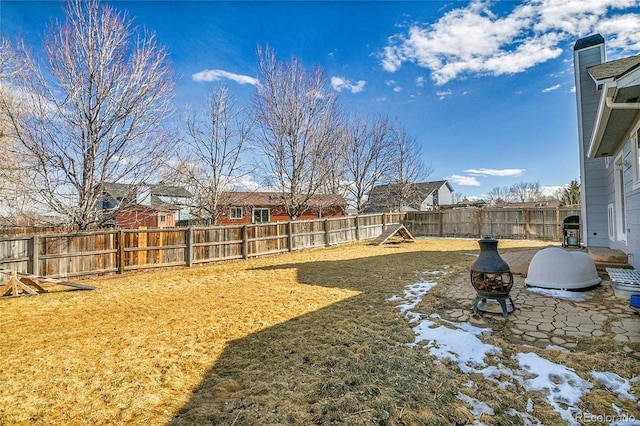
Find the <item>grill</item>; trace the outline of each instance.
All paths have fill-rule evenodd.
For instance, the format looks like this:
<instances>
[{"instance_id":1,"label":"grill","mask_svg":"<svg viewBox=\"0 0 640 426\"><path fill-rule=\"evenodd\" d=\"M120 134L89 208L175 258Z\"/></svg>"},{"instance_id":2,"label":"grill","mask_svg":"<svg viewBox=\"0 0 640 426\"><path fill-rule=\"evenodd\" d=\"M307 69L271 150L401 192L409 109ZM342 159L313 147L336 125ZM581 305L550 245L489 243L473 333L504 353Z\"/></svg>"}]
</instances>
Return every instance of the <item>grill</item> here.
<instances>
[{"instance_id":1,"label":"grill","mask_svg":"<svg viewBox=\"0 0 640 426\"><path fill-rule=\"evenodd\" d=\"M577 215L573 215L565 218L560 225L563 231L563 240L562 247L581 247L580 236L580 217Z\"/></svg>"}]
</instances>

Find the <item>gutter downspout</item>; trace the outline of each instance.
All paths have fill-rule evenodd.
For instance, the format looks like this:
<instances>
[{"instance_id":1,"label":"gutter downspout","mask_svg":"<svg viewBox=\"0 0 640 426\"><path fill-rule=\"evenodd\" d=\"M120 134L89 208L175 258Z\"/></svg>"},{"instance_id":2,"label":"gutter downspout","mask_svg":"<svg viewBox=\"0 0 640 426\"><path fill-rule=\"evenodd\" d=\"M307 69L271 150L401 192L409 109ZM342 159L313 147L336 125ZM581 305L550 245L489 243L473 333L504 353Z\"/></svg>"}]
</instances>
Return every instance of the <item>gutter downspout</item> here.
<instances>
[{"instance_id":1,"label":"gutter downspout","mask_svg":"<svg viewBox=\"0 0 640 426\"><path fill-rule=\"evenodd\" d=\"M613 101L613 96L607 96L605 100L606 104L607 107L611 109L626 109L631 110L636 109L640 109L640 103L617 103Z\"/></svg>"}]
</instances>

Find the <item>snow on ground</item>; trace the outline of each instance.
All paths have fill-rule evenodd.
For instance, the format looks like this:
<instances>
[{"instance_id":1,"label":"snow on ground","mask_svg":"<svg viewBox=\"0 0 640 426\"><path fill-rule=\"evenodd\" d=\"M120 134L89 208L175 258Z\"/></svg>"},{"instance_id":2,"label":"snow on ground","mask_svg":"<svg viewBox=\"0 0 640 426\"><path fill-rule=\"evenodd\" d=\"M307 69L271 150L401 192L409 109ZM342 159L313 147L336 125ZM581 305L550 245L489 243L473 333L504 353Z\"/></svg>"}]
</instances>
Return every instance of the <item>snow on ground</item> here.
<instances>
[{"instance_id":1,"label":"snow on ground","mask_svg":"<svg viewBox=\"0 0 640 426\"><path fill-rule=\"evenodd\" d=\"M592 388L593 384L577 375L574 370L546 359L534 353L518 353L511 358L517 362L519 368L514 370L505 366L500 362L501 348L483 342L478 336L491 334L491 328L480 328L470 324L443 320L438 314L426 315L411 311L421 302L423 297L438 283L428 281L410 285L405 288L404 296L395 296L389 299L390 302L402 302L396 306L412 324L417 323L413 329L417 337L409 346L425 345L430 354L440 360L449 360L457 363L462 373L478 373L497 384L501 388L522 387L527 391L537 391L546 396L546 400L569 425L579 425L578 419L588 419L594 416L588 413L583 413L578 406L585 394ZM622 399L639 400L630 393L631 383L639 378L634 378L629 381L613 373L593 371L591 377ZM485 403L470 397L461 392L456 396L472 407L471 411L479 425L480 415L493 415L493 410ZM541 425L540 420L530 414L533 410L533 402L529 398L527 406L527 413L522 413L512 409L508 414L521 418L524 425ZM614 404L614 410L619 413L616 419L608 419L610 424L616 426L640 425L640 421L626 415ZM575 298L585 296L574 296L575 292L570 292L555 290L544 290L544 294L554 297L565 297L575 301L586 300ZM473 382L469 381L466 387L473 387Z\"/></svg>"},{"instance_id":2,"label":"snow on ground","mask_svg":"<svg viewBox=\"0 0 640 426\"><path fill-rule=\"evenodd\" d=\"M595 295L595 291L570 291L553 289L549 289L534 287L527 287L527 291L534 293L550 297L555 298L577 302L586 301L590 299Z\"/></svg>"},{"instance_id":3,"label":"snow on ground","mask_svg":"<svg viewBox=\"0 0 640 426\"><path fill-rule=\"evenodd\" d=\"M614 373L608 372L596 372L594 371L590 373L593 378L602 384L609 390L617 395L621 399L625 399L634 401L638 401L638 398L630 394L631 386L630 381L623 378Z\"/></svg>"}]
</instances>

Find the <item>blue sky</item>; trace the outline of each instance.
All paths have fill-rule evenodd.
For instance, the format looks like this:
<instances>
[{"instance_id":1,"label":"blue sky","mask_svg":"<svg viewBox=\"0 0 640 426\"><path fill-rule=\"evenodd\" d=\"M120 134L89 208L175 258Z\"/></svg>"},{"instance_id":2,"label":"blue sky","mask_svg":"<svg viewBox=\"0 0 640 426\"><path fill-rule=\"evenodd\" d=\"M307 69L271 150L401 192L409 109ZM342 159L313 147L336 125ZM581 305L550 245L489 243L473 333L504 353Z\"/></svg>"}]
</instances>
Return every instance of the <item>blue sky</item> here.
<instances>
[{"instance_id":1,"label":"blue sky","mask_svg":"<svg viewBox=\"0 0 640 426\"><path fill-rule=\"evenodd\" d=\"M347 112L365 115L384 114L400 121L422 146L424 161L433 168L428 180L448 179L456 191L468 197L482 197L497 186L509 186L520 181L537 182L551 191L579 177L578 141L572 51L576 39L598 32L606 38L608 60L640 53L640 3L635 0L432 1L391 2L337 1L325 2L293 1L228 2L214 1L121 1L108 2L118 9L127 11L136 24L156 33L159 42L167 47L178 81L175 100L176 107L201 103L214 85L226 85L241 105L248 103L256 82L256 46L270 45L282 61L294 55L306 65L322 65ZM13 39L20 37L37 50L50 18L61 18L61 4L56 1L1 1L0 6L0 35Z\"/></svg>"}]
</instances>

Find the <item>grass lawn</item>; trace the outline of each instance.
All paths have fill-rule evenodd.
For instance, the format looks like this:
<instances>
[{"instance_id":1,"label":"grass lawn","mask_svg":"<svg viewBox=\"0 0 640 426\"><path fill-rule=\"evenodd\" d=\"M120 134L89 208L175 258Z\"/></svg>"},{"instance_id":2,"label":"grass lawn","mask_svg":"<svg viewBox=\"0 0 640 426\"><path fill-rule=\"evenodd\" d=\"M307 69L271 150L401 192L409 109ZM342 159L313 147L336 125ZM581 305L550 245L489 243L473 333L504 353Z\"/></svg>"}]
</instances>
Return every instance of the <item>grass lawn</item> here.
<instances>
[{"instance_id":1,"label":"grass lawn","mask_svg":"<svg viewBox=\"0 0 640 426\"><path fill-rule=\"evenodd\" d=\"M454 301L446 297L461 275L467 275L479 247L475 240L447 239L425 239L412 243L371 246L364 243L186 268L150 271L81 281L100 288L94 291L59 291L37 296L0 299L0 350L5 364L0 370L0 424L181 425L226 424L368 424L441 425L473 423L474 419L465 403L455 396L470 377L460 373L456 365L433 359L426 350L406 345L414 340L413 328L388 299L403 292L405 286L425 279L425 272L445 271L434 279L439 283L415 310L429 314ZM526 412L527 397L515 394L477 376L476 398L493 404L492 424L512 424L515 419L506 413L511 406ZM605 344L601 352L565 355L567 365L586 377L590 368L600 362L609 370L618 365L618 374L638 373L637 361L620 359L614 364ZM499 249L542 247L546 243L529 241L501 241ZM521 350L495 332L489 339L508 353ZM547 425L561 422L556 412L541 410L535 414ZM603 409L610 410L610 401L603 399Z\"/></svg>"}]
</instances>

